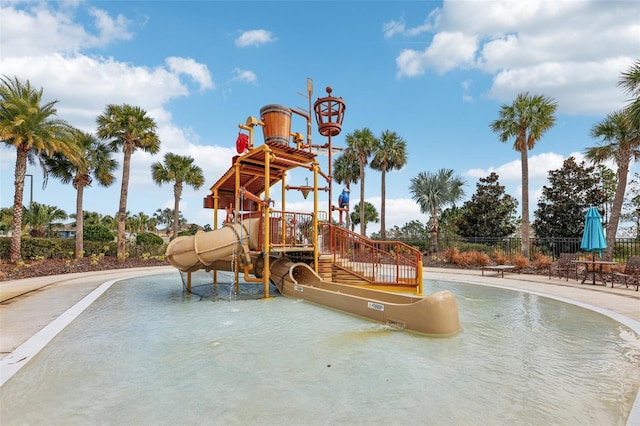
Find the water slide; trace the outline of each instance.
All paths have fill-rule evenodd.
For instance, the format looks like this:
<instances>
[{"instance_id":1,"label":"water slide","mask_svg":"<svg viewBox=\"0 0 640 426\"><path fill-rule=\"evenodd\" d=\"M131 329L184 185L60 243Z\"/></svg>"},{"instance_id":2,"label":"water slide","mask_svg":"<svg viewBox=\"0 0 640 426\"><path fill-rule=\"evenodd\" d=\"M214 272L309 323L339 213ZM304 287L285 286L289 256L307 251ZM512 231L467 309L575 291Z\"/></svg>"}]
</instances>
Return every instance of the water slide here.
<instances>
[{"instance_id":1,"label":"water slide","mask_svg":"<svg viewBox=\"0 0 640 426\"><path fill-rule=\"evenodd\" d=\"M225 224L222 228L208 232L198 231L195 235L179 237L171 241L166 250L166 255L171 265L183 272L193 272L201 269L232 270L231 262L234 254L248 256L248 251L257 251L261 249L256 245L261 231L259 218L251 218L238 223ZM249 264L249 258L242 259Z\"/></svg>"},{"instance_id":2,"label":"water slide","mask_svg":"<svg viewBox=\"0 0 640 426\"><path fill-rule=\"evenodd\" d=\"M387 292L324 280L310 267L303 263L295 263L284 257L270 260L270 280L284 296L301 299L383 323L391 327L433 336L449 336L459 332L460 327L457 303L453 294L449 291L440 291L424 297ZM196 235L176 238L167 247L166 255L171 265L184 272L193 272L201 269L232 270L232 259L234 254L244 256L247 263L253 260L254 268L252 272L258 277L262 277L262 262L250 258L250 252L259 253L260 248L256 245L261 228L259 219L248 219L236 224L226 224L223 228L209 232L199 231Z\"/></svg>"}]
</instances>

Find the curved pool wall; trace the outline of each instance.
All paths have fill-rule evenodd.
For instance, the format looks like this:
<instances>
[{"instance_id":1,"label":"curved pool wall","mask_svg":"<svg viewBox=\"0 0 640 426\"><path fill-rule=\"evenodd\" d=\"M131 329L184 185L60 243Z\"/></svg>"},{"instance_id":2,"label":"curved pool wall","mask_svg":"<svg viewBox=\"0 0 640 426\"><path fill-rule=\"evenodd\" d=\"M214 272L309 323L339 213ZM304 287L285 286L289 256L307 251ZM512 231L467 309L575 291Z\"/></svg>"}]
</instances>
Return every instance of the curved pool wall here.
<instances>
[{"instance_id":1,"label":"curved pool wall","mask_svg":"<svg viewBox=\"0 0 640 426\"><path fill-rule=\"evenodd\" d=\"M440 281L426 281L429 292L450 288L458 299L463 329L459 335L444 339L432 339L393 330L364 320L292 299L217 301L182 293L174 274L106 283L87 301L75 306L60 319L81 315L78 321L47 333L55 336L16 376L0 388L0 407L4 424L46 423L50 424L219 423L225 424L268 423L477 424L478 420L491 424L635 424L637 410L631 411L640 381L640 328L632 321L626 325L612 319L612 313L589 306L589 310L535 294ZM230 287L219 286L217 299L236 299ZM2 368L18 362L21 348L3 360Z\"/></svg>"}]
</instances>

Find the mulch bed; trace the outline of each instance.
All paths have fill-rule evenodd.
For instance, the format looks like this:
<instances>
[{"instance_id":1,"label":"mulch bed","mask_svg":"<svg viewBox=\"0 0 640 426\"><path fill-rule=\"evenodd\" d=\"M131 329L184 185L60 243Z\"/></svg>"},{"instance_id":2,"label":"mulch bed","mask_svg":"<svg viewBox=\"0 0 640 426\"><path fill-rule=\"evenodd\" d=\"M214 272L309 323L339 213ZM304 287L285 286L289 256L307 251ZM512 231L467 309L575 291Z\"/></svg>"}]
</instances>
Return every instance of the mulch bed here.
<instances>
[{"instance_id":1,"label":"mulch bed","mask_svg":"<svg viewBox=\"0 0 640 426\"><path fill-rule=\"evenodd\" d=\"M79 259L57 259L29 260L25 261L23 265L10 264L5 261L0 262L0 281L5 281L42 276L57 275L72 273L95 271L130 268L156 266L165 266L169 265L168 261L150 258L146 259L141 257L127 258L124 262L120 262L116 257L105 257L93 263L91 258L86 257Z\"/></svg>"},{"instance_id":2,"label":"mulch bed","mask_svg":"<svg viewBox=\"0 0 640 426\"><path fill-rule=\"evenodd\" d=\"M24 265L20 266L8 263L5 261L0 262L0 282L5 281L42 276L57 275L71 273L119 269L155 266L165 266L169 265L168 261L150 258L146 259L141 257L127 258L124 262L120 262L116 257L105 257L93 263L89 257L78 259L57 259L29 260L24 262ZM480 271L480 267L473 266L465 267L448 263L429 260L424 258L424 267L452 268L453 269L474 269ZM533 274L544 275L548 274L548 270L537 270L533 268L515 270L514 272L522 274Z\"/></svg>"}]
</instances>

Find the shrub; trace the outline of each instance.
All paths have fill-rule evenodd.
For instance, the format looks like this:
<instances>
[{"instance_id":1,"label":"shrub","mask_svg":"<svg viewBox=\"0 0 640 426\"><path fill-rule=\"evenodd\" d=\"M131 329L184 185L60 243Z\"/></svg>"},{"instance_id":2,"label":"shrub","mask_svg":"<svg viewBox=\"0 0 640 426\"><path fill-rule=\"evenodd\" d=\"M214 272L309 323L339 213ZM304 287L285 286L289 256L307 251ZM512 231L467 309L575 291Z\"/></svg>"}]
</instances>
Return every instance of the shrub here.
<instances>
[{"instance_id":1,"label":"shrub","mask_svg":"<svg viewBox=\"0 0 640 426\"><path fill-rule=\"evenodd\" d=\"M447 249L446 249L443 254L445 259L448 263L456 263L455 261L455 257L459 255L460 253L457 247L452 247Z\"/></svg>"},{"instance_id":2,"label":"shrub","mask_svg":"<svg viewBox=\"0 0 640 426\"><path fill-rule=\"evenodd\" d=\"M551 266L553 262L552 258L548 256L541 253L535 253L534 258L533 265L535 269L547 269Z\"/></svg>"},{"instance_id":3,"label":"shrub","mask_svg":"<svg viewBox=\"0 0 640 426\"><path fill-rule=\"evenodd\" d=\"M490 261L489 256L485 253L474 251L468 251L460 253L455 253L452 257L452 263L463 267L470 266L485 266L489 265Z\"/></svg>"},{"instance_id":4,"label":"shrub","mask_svg":"<svg viewBox=\"0 0 640 426\"><path fill-rule=\"evenodd\" d=\"M116 235L106 227L102 225L88 225L83 228L83 237L84 241L105 242L112 242L116 237Z\"/></svg>"},{"instance_id":5,"label":"shrub","mask_svg":"<svg viewBox=\"0 0 640 426\"><path fill-rule=\"evenodd\" d=\"M494 250L493 254L492 252L492 257L496 265L502 265L506 264L508 259L506 255L498 250Z\"/></svg>"},{"instance_id":6,"label":"shrub","mask_svg":"<svg viewBox=\"0 0 640 426\"><path fill-rule=\"evenodd\" d=\"M146 245L150 246L157 245L163 245L164 243L163 239L159 236L153 233L145 232L146 233L141 233L136 236L136 245Z\"/></svg>"},{"instance_id":7,"label":"shrub","mask_svg":"<svg viewBox=\"0 0 640 426\"><path fill-rule=\"evenodd\" d=\"M464 267L468 266L471 262L471 258L470 253L472 252L458 252L453 255L452 259L452 263Z\"/></svg>"},{"instance_id":8,"label":"shrub","mask_svg":"<svg viewBox=\"0 0 640 426\"><path fill-rule=\"evenodd\" d=\"M514 256L513 263L517 270L518 269L526 269L530 267L530 263L528 258L523 256L520 254Z\"/></svg>"},{"instance_id":9,"label":"shrub","mask_svg":"<svg viewBox=\"0 0 640 426\"><path fill-rule=\"evenodd\" d=\"M478 266L488 266L490 263L490 258L486 253L482 252L471 252L472 256L472 264Z\"/></svg>"}]
</instances>

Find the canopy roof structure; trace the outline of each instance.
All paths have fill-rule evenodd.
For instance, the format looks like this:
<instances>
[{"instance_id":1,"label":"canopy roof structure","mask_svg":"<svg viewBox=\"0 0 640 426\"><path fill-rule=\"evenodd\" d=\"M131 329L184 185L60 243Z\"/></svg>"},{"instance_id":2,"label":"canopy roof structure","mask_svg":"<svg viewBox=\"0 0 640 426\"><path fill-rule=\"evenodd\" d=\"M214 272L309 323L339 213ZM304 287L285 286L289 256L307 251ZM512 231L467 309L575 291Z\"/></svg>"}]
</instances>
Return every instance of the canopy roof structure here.
<instances>
[{"instance_id":1,"label":"canopy roof structure","mask_svg":"<svg viewBox=\"0 0 640 426\"><path fill-rule=\"evenodd\" d=\"M210 188L212 193L211 197L218 197L218 208L224 208L234 204L236 199L236 182L239 188L244 187L246 191L257 196L263 193L267 186L271 187L282 180L289 170L299 167L312 168L316 155L310 151L293 148L277 142L268 142L241 156L234 156L233 164L223 176ZM267 166L267 154L269 154L268 163L269 173L265 173ZM244 210L249 210L249 203L245 202Z\"/></svg>"}]
</instances>

